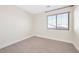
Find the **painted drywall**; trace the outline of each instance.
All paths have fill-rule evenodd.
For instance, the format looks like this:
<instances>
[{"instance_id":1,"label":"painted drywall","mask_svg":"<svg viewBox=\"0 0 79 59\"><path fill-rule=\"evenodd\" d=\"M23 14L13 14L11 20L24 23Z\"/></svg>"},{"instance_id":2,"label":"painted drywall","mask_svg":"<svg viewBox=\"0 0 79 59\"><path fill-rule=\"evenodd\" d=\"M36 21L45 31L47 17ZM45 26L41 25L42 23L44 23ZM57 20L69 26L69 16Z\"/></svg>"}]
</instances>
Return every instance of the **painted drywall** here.
<instances>
[{"instance_id":1,"label":"painted drywall","mask_svg":"<svg viewBox=\"0 0 79 59\"><path fill-rule=\"evenodd\" d=\"M34 36L38 36L47 38L52 39L63 41L67 42L72 43L73 39L72 41L73 27L72 25L73 21L72 14L73 10L72 9L74 8L68 8L57 11L55 11L45 14L47 13L35 14L37 15L32 15L26 12L25 12L19 8L18 8L15 6L0 6L0 48L2 48L9 45L22 40L29 37ZM59 13L64 12L71 12L70 15L70 30L69 31L67 30L57 30L47 29L47 15L58 13L61 12Z\"/></svg>"},{"instance_id":2,"label":"painted drywall","mask_svg":"<svg viewBox=\"0 0 79 59\"><path fill-rule=\"evenodd\" d=\"M0 6L0 48L4 47L18 41L20 41L26 38L31 36L32 34L32 26L33 28L32 23L32 18L30 14L25 12L24 12L15 6Z\"/></svg>"},{"instance_id":3,"label":"painted drywall","mask_svg":"<svg viewBox=\"0 0 79 59\"><path fill-rule=\"evenodd\" d=\"M59 10L54 11L47 13L36 14L34 20L35 25L34 23L35 26L34 27L35 32L34 35L37 36L38 36L46 38L58 40L67 42L72 43L72 35L73 25L72 27L73 20L72 15L73 9L74 8L71 7L67 8ZM48 29L47 26L47 15L51 15L59 13L63 13L64 12L70 12L70 18L69 22L71 23L69 23L70 27L69 25L70 29L71 30L58 30Z\"/></svg>"},{"instance_id":4,"label":"painted drywall","mask_svg":"<svg viewBox=\"0 0 79 59\"><path fill-rule=\"evenodd\" d=\"M79 52L79 6L74 6L74 31L73 42L75 46L78 50Z\"/></svg>"}]
</instances>

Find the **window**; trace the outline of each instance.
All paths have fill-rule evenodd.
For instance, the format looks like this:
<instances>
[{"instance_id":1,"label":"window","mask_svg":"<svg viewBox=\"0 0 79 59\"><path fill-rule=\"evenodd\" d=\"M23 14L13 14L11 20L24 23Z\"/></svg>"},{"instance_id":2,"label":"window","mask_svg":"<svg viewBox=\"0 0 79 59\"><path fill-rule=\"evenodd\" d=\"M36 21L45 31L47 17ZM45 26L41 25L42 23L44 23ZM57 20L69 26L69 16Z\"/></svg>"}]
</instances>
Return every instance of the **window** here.
<instances>
[{"instance_id":1,"label":"window","mask_svg":"<svg viewBox=\"0 0 79 59\"><path fill-rule=\"evenodd\" d=\"M64 13L62 14L58 14L50 16L48 16L48 28L51 29L55 29L64 30L68 30L69 28L69 21L68 23L69 19L69 13Z\"/></svg>"}]
</instances>

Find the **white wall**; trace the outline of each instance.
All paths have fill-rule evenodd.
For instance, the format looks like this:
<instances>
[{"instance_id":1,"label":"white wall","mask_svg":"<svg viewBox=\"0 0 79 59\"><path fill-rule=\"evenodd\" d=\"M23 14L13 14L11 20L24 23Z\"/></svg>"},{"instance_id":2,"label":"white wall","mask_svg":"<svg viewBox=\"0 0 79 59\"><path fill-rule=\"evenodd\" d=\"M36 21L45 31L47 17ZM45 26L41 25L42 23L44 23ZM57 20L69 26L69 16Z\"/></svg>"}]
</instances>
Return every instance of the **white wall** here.
<instances>
[{"instance_id":1,"label":"white wall","mask_svg":"<svg viewBox=\"0 0 79 59\"><path fill-rule=\"evenodd\" d=\"M61 41L63 41L67 42L72 43L72 32L73 28L72 23L73 23L73 19L72 14L73 16L72 11L73 13L73 8L64 8L66 9L58 10L54 11L47 14L45 13L35 15L34 24L35 22L35 28L34 26L35 34L36 36L45 37L46 38L53 39ZM70 30L58 30L48 29L47 26L47 15L55 14L58 13L62 13L63 12L70 12L70 25L69 23L70 27Z\"/></svg>"},{"instance_id":2,"label":"white wall","mask_svg":"<svg viewBox=\"0 0 79 59\"><path fill-rule=\"evenodd\" d=\"M15 42L22 40L32 35L32 26L33 28L32 23L31 15L27 13L26 13L21 10L17 8L15 7L17 6L0 6L0 48L4 47Z\"/></svg>"},{"instance_id":3,"label":"white wall","mask_svg":"<svg viewBox=\"0 0 79 59\"><path fill-rule=\"evenodd\" d=\"M74 31L73 42L76 48L79 50L79 6L75 6L74 9Z\"/></svg>"},{"instance_id":4,"label":"white wall","mask_svg":"<svg viewBox=\"0 0 79 59\"><path fill-rule=\"evenodd\" d=\"M0 6L0 48L4 47L11 44L22 40L29 37L34 35L35 36L45 37L46 38L53 39L61 41L63 41L71 43L73 42L73 40L76 42L78 43L75 43L77 44L73 43L78 47L79 46L78 39L77 37L76 40L73 39L74 37L75 36L75 38L77 34L78 37L78 30L76 30L78 26L75 22L75 31L77 32L74 32L76 35L74 35L73 37L73 24L72 25L73 21L73 16L72 18L73 14L73 8L68 8L57 11L53 11L53 12L47 14L43 13L34 15L30 15L29 13L25 12L24 11L20 9L15 6ZM67 11L71 12L70 15L70 28L69 32L68 30L51 30L53 29L48 30L47 27L47 15L52 14L58 13L61 12L59 13L63 12L67 12ZM78 14L76 17L76 15L78 11L78 8L75 9L77 10L75 13L75 17L79 18L78 17ZM79 20L75 21L76 22Z\"/></svg>"}]
</instances>

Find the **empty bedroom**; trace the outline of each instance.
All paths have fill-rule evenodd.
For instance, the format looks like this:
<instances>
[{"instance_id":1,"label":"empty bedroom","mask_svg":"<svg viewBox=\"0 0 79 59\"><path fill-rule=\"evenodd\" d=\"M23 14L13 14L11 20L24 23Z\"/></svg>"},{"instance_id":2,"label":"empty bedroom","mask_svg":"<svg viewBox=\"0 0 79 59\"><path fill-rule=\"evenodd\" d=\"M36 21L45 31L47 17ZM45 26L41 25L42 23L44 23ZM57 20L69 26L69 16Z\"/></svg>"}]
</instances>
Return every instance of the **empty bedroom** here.
<instances>
[{"instance_id":1,"label":"empty bedroom","mask_svg":"<svg viewBox=\"0 0 79 59\"><path fill-rule=\"evenodd\" d=\"M0 5L0 53L78 53L79 51L79 6L77 5Z\"/></svg>"}]
</instances>

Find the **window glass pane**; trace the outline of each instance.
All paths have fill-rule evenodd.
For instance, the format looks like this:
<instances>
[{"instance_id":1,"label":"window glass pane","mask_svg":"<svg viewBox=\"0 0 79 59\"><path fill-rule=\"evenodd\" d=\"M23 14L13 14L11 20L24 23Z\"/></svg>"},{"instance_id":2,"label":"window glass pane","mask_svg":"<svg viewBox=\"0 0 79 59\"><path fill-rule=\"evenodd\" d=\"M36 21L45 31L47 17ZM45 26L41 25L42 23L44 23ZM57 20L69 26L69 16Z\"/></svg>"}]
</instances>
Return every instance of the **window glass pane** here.
<instances>
[{"instance_id":1,"label":"window glass pane","mask_svg":"<svg viewBox=\"0 0 79 59\"><path fill-rule=\"evenodd\" d=\"M48 16L48 28L56 28L56 16Z\"/></svg>"},{"instance_id":2,"label":"window glass pane","mask_svg":"<svg viewBox=\"0 0 79 59\"><path fill-rule=\"evenodd\" d=\"M68 29L68 13L64 13L66 14L61 14L57 15L57 28L60 29Z\"/></svg>"}]
</instances>

